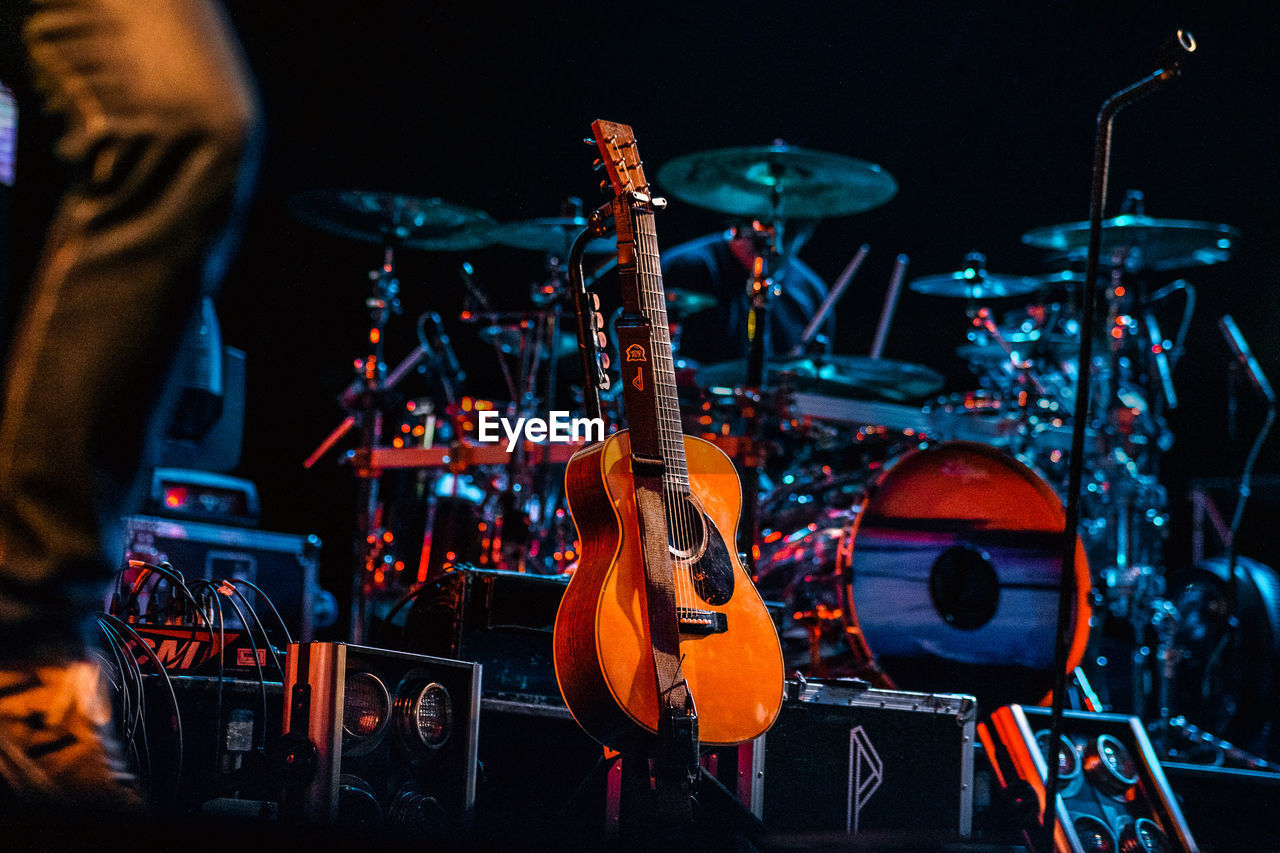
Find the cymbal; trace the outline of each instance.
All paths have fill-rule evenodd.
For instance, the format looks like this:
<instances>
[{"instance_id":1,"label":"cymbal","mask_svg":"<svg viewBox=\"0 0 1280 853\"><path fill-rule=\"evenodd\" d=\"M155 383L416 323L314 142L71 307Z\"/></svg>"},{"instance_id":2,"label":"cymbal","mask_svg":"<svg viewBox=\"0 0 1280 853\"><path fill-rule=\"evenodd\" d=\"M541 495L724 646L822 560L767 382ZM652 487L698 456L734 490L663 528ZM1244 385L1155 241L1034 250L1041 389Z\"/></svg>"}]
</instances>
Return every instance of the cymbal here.
<instances>
[{"instance_id":1,"label":"cymbal","mask_svg":"<svg viewBox=\"0 0 1280 853\"><path fill-rule=\"evenodd\" d=\"M714 307L719 301L716 297L702 292L678 288L665 288L667 313L672 320L682 319L691 315Z\"/></svg>"},{"instance_id":2,"label":"cymbal","mask_svg":"<svg viewBox=\"0 0 1280 853\"><path fill-rule=\"evenodd\" d=\"M771 386L779 384L783 372L794 374L789 383L797 390L845 397L871 397L895 401L925 398L943 388L944 380L940 374L925 366L888 359L875 359L868 356L840 355L824 355L809 357L775 359L765 366L765 384ZM746 380L747 364L745 358L703 366L696 373L696 378L704 387L741 385Z\"/></svg>"},{"instance_id":3,"label":"cymbal","mask_svg":"<svg viewBox=\"0 0 1280 853\"><path fill-rule=\"evenodd\" d=\"M927 295L973 299L1000 298L1024 295L1036 291L1042 283L1034 277L989 273L976 269L967 269L962 271L920 277L911 281L908 286L911 291Z\"/></svg>"},{"instance_id":4,"label":"cymbal","mask_svg":"<svg viewBox=\"0 0 1280 853\"><path fill-rule=\"evenodd\" d=\"M726 214L764 219L819 218L849 215L878 207L892 198L898 189L895 179L879 165L850 157L776 143L770 146L724 148L686 154L663 165L657 172L658 183L669 193L682 201Z\"/></svg>"},{"instance_id":5,"label":"cymbal","mask_svg":"<svg viewBox=\"0 0 1280 853\"><path fill-rule=\"evenodd\" d=\"M300 221L324 231L364 242L399 248L439 251L469 250L489 245L493 242L490 233L495 223L485 212L451 203L439 198L421 198L394 193L345 190L312 190L296 194L288 200L288 209Z\"/></svg>"},{"instance_id":6,"label":"cymbal","mask_svg":"<svg viewBox=\"0 0 1280 853\"><path fill-rule=\"evenodd\" d=\"M518 324L508 325L495 324L484 327L479 332L478 337L485 343L495 344L506 355L519 354L524 347L532 344L532 329ZM577 351L577 338L575 333L561 331L555 349L554 357L559 358L569 355Z\"/></svg>"},{"instance_id":7,"label":"cymbal","mask_svg":"<svg viewBox=\"0 0 1280 853\"><path fill-rule=\"evenodd\" d=\"M1102 221L1101 248L1101 263L1113 265L1118 257L1125 267L1132 270L1162 271L1217 263L1229 259L1240 237L1239 231L1229 225L1182 220L1158 219L1139 214L1126 214ZM1089 238L1089 222L1075 222L1032 229L1022 236L1022 243L1063 254L1068 260L1082 261L1086 258Z\"/></svg>"},{"instance_id":8,"label":"cymbal","mask_svg":"<svg viewBox=\"0 0 1280 853\"><path fill-rule=\"evenodd\" d=\"M988 299L1021 296L1055 285L1081 283L1084 279L1083 274L1067 271L1035 276L1025 276L991 273L972 268L961 271L921 277L913 280L908 286L910 290L926 295L972 299Z\"/></svg>"},{"instance_id":9,"label":"cymbal","mask_svg":"<svg viewBox=\"0 0 1280 853\"><path fill-rule=\"evenodd\" d=\"M494 242L514 248L568 254L576 237L587 227L588 222L585 217L565 217L539 218L500 224L493 232ZM587 243L586 254L610 254L616 251L615 240L608 238L596 238Z\"/></svg>"}]
</instances>

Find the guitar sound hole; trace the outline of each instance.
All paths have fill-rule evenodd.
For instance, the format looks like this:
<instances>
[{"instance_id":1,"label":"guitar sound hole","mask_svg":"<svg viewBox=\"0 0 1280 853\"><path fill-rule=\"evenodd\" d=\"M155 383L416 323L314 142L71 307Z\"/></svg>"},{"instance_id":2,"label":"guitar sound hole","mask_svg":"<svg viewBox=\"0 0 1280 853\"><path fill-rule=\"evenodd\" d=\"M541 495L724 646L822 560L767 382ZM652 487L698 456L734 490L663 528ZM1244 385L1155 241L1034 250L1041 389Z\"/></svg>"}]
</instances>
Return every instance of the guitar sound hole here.
<instances>
[{"instance_id":1,"label":"guitar sound hole","mask_svg":"<svg viewBox=\"0 0 1280 853\"><path fill-rule=\"evenodd\" d=\"M688 497L668 505L668 538L671 555L678 561L686 562L695 560L704 549L706 540L706 524L699 508Z\"/></svg>"},{"instance_id":2,"label":"guitar sound hole","mask_svg":"<svg viewBox=\"0 0 1280 853\"><path fill-rule=\"evenodd\" d=\"M677 571L687 571L695 592L701 600L711 605L723 605L732 598L734 587L733 563L723 539L711 521L691 498L687 498L668 506L669 547Z\"/></svg>"}]
</instances>

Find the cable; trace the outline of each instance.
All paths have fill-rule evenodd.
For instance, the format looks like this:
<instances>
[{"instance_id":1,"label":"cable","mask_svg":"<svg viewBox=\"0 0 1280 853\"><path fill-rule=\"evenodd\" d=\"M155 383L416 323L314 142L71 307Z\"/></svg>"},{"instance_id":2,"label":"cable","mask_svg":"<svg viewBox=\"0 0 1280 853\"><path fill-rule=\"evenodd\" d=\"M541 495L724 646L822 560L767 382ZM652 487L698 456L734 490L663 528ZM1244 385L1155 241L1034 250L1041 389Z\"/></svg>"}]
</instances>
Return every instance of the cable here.
<instances>
[{"instance_id":1,"label":"cable","mask_svg":"<svg viewBox=\"0 0 1280 853\"><path fill-rule=\"evenodd\" d=\"M128 560L129 566L157 573L169 580L184 596L193 606L196 611L201 617L205 616L198 603L195 599L181 574L171 567L166 567L135 560ZM135 581L133 591L135 595L144 576L140 575ZM206 616L204 625L212 632L212 625Z\"/></svg>"},{"instance_id":2,"label":"cable","mask_svg":"<svg viewBox=\"0 0 1280 853\"><path fill-rule=\"evenodd\" d=\"M220 765L222 754L222 739L220 733L223 722L224 686L225 676L225 650L226 646L225 629L225 617L216 587L212 582L204 578L200 582L202 591L211 596L211 603L217 607L219 640L218 649L218 673L215 708L218 725L214 731L214 763L215 767Z\"/></svg>"},{"instance_id":3,"label":"cable","mask_svg":"<svg viewBox=\"0 0 1280 853\"><path fill-rule=\"evenodd\" d=\"M250 602L240 591L233 581L225 579L220 583L229 585L230 592L240 598L256 624L264 642L265 647L270 653L276 668L283 680L284 671L277 654L266 632L265 626ZM252 628L246 623L246 630L251 632ZM218 587L221 594L222 587Z\"/></svg>"},{"instance_id":4,"label":"cable","mask_svg":"<svg viewBox=\"0 0 1280 853\"><path fill-rule=\"evenodd\" d=\"M117 631L122 630L133 638L152 662L161 676L169 694L174 712L174 728L177 740L175 780L180 783L184 761L183 748L183 731L180 708L171 678L163 664L143 638L134 628L111 614L105 613L99 615L100 625L105 618L107 624Z\"/></svg>"},{"instance_id":5,"label":"cable","mask_svg":"<svg viewBox=\"0 0 1280 853\"><path fill-rule=\"evenodd\" d=\"M227 580L234 584L242 583L247 585L253 590L258 593L270 608L281 628L287 645L292 645L294 641L290 632L285 622L271 599L260 587L250 580L242 578L232 578Z\"/></svg>"},{"instance_id":6,"label":"cable","mask_svg":"<svg viewBox=\"0 0 1280 853\"><path fill-rule=\"evenodd\" d=\"M252 630L248 627L249 623L244 619L244 614L232 598L228 596L228 603L236 613L242 625L246 626L245 634L251 646L254 664L257 674L261 697L262 712L261 727L256 727L260 750L265 750L266 719L268 714L268 707L264 672L259 658L257 644L253 637Z\"/></svg>"}]
</instances>

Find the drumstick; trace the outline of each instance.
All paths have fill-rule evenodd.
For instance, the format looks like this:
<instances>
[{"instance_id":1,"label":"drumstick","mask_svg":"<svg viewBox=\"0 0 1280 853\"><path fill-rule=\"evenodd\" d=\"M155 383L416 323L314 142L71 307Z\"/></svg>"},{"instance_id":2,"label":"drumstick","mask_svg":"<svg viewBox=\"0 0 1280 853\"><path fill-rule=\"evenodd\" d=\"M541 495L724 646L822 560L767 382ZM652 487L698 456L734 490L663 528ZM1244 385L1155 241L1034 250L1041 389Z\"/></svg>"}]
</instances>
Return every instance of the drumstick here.
<instances>
[{"instance_id":1,"label":"drumstick","mask_svg":"<svg viewBox=\"0 0 1280 853\"><path fill-rule=\"evenodd\" d=\"M841 274L816 313L805 328L800 340L789 354L792 358L800 356L815 336L817 331L852 280L869 251L869 244L863 244Z\"/></svg>"},{"instance_id":2,"label":"drumstick","mask_svg":"<svg viewBox=\"0 0 1280 853\"><path fill-rule=\"evenodd\" d=\"M906 255L900 253L897 257L870 354L872 359L881 359L888 331L894 315L909 259Z\"/></svg>"}]
</instances>

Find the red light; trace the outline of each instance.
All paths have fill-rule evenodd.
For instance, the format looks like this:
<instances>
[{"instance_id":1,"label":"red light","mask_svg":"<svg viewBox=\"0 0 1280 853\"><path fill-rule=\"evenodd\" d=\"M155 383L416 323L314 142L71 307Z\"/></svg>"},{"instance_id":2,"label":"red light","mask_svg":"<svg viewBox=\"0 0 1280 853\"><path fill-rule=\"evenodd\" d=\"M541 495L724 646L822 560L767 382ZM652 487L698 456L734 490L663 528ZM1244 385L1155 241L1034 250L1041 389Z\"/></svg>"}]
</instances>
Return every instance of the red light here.
<instances>
[{"instance_id":1,"label":"red light","mask_svg":"<svg viewBox=\"0 0 1280 853\"><path fill-rule=\"evenodd\" d=\"M164 494L164 505L171 509L175 509L180 508L186 505L188 500L188 491L186 487L180 486L173 486L165 489Z\"/></svg>"}]
</instances>

